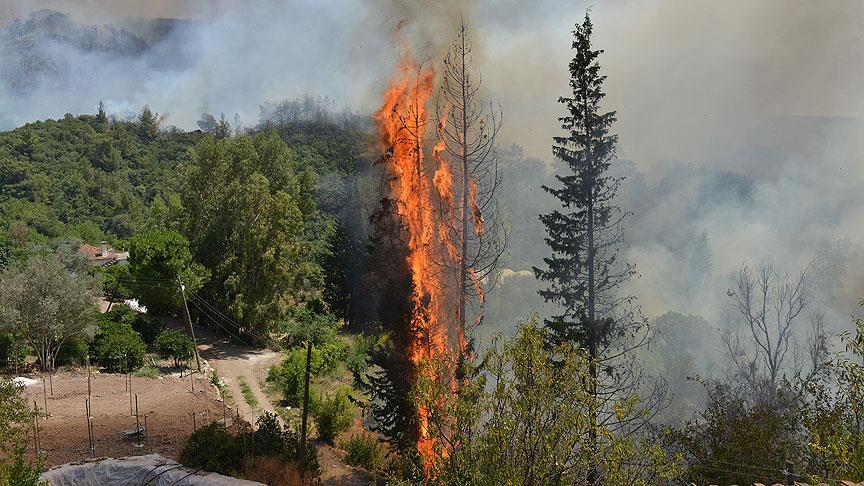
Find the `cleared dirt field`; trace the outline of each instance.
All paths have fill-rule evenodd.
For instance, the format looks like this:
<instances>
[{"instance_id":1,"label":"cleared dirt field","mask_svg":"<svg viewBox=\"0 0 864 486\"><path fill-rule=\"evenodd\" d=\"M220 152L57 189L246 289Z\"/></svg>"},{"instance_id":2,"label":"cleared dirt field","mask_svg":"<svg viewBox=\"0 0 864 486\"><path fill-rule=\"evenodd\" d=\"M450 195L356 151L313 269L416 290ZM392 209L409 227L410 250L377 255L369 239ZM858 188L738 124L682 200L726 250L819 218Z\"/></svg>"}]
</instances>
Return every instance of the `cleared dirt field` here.
<instances>
[{"instance_id":1,"label":"cleared dirt field","mask_svg":"<svg viewBox=\"0 0 864 486\"><path fill-rule=\"evenodd\" d=\"M183 377L163 375L159 378L132 378L132 415L130 415L130 393L126 391L125 375L117 374L94 373L91 382L91 412L94 435L95 457L120 457L154 452L176 460L185 441L193 429L191 412L195 413L197 426L222 419L223 409L215 391L206 378L198 374ZM53 378L53 397L48 393L47 404L49 417L44 416L45 400L41 381L27 388L26 394L32 406L34 401L43 412L39 423L42 430L39 435L40 448L46 455L47 465L51 466L84 459L90 456L86 423L85 402L87 395L87 371L74 372L58 372ZM139 420L143 428L146 414L148 434L140 445L124 436L123 431L134 430L136 423L134 415L135 393L138 397ZM29 454L33 453L32 436ZM195 393L191 392L193 378ZM40 376L30 377L42 380Z\"/></svg>"}]
</instances>

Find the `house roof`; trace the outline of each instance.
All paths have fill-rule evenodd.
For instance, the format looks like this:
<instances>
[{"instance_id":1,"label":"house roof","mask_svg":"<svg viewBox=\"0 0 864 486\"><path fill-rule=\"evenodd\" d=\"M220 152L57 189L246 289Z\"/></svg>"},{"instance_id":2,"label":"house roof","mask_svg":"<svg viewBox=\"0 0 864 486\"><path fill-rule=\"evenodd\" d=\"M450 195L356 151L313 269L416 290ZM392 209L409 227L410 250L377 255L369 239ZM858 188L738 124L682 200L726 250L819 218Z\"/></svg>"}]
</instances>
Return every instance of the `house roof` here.
<instances>
[{"instance_id":1,"label":"house roof","mask_svg":"<svg viewBox=\"0 0 864 486\"><path fill-rule=\"evenodd\" d=\"M88 244L82 244L79 248L79 252L83 254L88 261L103 265L116 263L128 260L129 252L116 252L113 248L107 247L107 251L103 254L100 247Z\"/></svg>"}]
</instances>

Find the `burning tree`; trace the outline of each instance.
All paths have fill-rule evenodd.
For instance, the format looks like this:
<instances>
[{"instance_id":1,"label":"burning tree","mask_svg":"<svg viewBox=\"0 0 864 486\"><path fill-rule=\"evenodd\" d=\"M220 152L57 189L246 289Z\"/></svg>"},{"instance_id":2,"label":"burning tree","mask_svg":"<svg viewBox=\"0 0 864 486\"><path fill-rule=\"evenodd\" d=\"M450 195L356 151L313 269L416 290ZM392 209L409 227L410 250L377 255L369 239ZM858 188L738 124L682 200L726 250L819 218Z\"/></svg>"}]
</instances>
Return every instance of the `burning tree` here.
<instances>
[{"instance_id":1,"label":"burning tree","mask_svg":"<svg viewBox=\"0 0 864 486\"><path fill-rule=\"evenodd\" d=\"M456 39L451 45L445 58L441 84L436 101L437 130L439 139L433 153L439 164L433 178L440 200L440 217L445 230L443 242L446 253L440 260L452 266L448 273L456 277L457 321L461 335L467 342L461 347L470 349L470 330L466 327L468 306L474 304L474 324L480 324L483 315L484 291L494 286L497 266L505 247L505 231L499 216L497 192L501 182L496 149L496 137L501 126L501 111L484 107L478 96L481 84L480 76L475 80L472 75L472 55L467 23L462 21ZM459 364L465 360L459 356Z\"/></svg>"},{"instance_id":2,"label":"burning tree","mask_svg":"<svg viewBox=\"0 0 864 486\"><path fill-rule=\"evenodd\" d=\"M479 85L472 82L467 25L462 24L457 38L444 62L443 80L436 103L437 131L432 132L427 104L434 88L435 70L418 65L406 49L375 117L383 157L380 161L386 181L385 196L373 221L376 230L372 256L404 261L404 266L384 263L377 265L378 283L387 288L385 305L379 305L379 316L393 341L390 349L379 352L376 361L385 371L367 378L367 386L385 405L374 412L390 436L403 444L412 434L427 473L438 458L448 455L445 433L454 427L453 417L442 417L439 412L457 395L470 345L466 325L467 309L472 306L476 323L482 318L483 292L504 248L504 232L498 220L496 191L501 181L494 146L501 115L490 109L487 115L477 99ZM431 380L447 392L432 404L417 400L409 420L406 416L405 394L423 381ZM425 141L434 132L439 137L429 157ZM398 431L399 427L414 426L412 432ZM410 304L406 307L395 301L401 298Z\"/></svg>"},{"instance_id":3,"label":"burning tree","mask_svg":"<svg viewBox=\"0 0 864 486\"><path fill-rule=\"evenodd\" d=\"M409 411L408 395L423 362L450 362L455 370L455 357L462 354L463 339L455 326L446 279L436 262L445 229L433 211L439 200L431 178L432 170L424 149L429 119L426 104L433 91L435 73L433 69L420 67L406 49L384 97L384 102L375 116L380 148L384 154L380 161L386 180L386 194L373 221L376 230L372 257L389 258L396 263L377 265L378 284L388 288L378 312L383 326L393 339L392 348L378 352L375 361L385 371L369 378L367 384L375 398L385 403L375 413L383 422L384 431L402 445L412 436L425 464L434 457L435 439L429 432L429 408L421 407ZM447 380L455 383L454 372Z\"/></svg>"}]
</instances>

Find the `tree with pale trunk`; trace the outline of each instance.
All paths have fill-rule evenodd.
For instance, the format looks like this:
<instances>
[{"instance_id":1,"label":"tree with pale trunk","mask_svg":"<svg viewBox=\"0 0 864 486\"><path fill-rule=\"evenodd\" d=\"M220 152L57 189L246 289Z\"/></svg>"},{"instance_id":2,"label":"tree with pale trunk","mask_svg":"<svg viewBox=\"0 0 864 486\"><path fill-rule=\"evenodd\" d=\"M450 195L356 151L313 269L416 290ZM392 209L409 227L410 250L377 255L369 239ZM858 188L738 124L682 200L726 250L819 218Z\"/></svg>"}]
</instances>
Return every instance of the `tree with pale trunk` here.
<instances>
[{"instance_id":1,"label":"tree with pale trunk","mask_svg":"<svg viewBox=\"0 0 864 486\"><path fill-rule=\"evenodd\" d=\"M796 274L779 273L769 259L754 268L742 266L734 277L734 288L727 291L733 306L740 315L739 326L744 329L744 336L731 332L722 336L726 351L739 377L749 384L752 395L768 402L774 402L787 382L795 384L807 384L820 379L827 370L829 359L828 336L824 329L824 315L816 308L809 273L809 264Z\"/></svg>"},{"instance_id":2,"label":"tree with pale trunk","mask_svg":"<svg viewBox=\"0 0 864 486\"><path fill-rule=\"evenodd\" d=\"M88 274L85 264L75 259L66 258L58 254L32 256L22 265L7 269L0 277L0 330L17 333L36 351L42 371L54 370L55 357L62 346L75 337L92 333L94 329L94 320L98 312L97 301L101 287L100 279Z\"/></svg>"},{"instance_id":3,"label":"tree with pale trunk","mask_svg":"<svg viewBox=\"0 0 864 486\"><path fill-rule=\"evenodd\" d=\"M463 20L444 60L441 83L436 102L437 131L439 142L432 154L441 162L433 178L441 198L439 210L449 244L445 246L446 254L440 259L456 278L456 318L458 326L470 342L471 327L482 322L485 295L495 284L500 261L506 246L506 229L500 217L498 194L502 179L496 147L496 137L501 127L502 113L490 104L486 105L480 98L481 78L479 73L475 75L468 25ZM445 175L452 177L452 186L442 187L440 183ZM469 322L469 312L474 318Z\"/></svg>"}]
</instances>

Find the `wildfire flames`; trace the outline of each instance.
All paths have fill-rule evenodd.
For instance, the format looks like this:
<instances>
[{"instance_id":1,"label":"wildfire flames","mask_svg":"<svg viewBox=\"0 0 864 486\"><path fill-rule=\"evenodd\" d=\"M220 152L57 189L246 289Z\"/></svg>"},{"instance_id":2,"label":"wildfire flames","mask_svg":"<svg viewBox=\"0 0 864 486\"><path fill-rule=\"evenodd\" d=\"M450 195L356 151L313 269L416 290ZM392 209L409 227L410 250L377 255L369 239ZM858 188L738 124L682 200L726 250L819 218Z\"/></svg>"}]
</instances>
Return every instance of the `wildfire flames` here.
<instances>
[{"instance_id":1,"label":"wildfire flames","mask_svg":"<svg viewBox=\"0 0 864 486\"><path fill-rule=\"evenodd\" d=\"M420 67L406 47L401 59L385 93L383 103L375 116L381 149L385 154L385 161L392 176L389 183L392 198L396 203L407 241L407 264L411 272L413 287L411 298L412 310L410 326L412 338L408 353L410 362L420 371L422 363L447 363L451 371L449 377L429 377L436 380L446 379L451 390L456 392L455 363L465 350L464 330L457 323L452 297L446 290L453 283L442 269L441 258L456 258L456 249L446 229L453 216L453 172L443 156L443 141L433 148L431 160L425 154L424 143L430 121L426 105L434 89L435 71L430 67ZM435 438L430 433L430 411L424 406L417 409L418 437L417 446L427 468L435 461Z\"/></svg>"}]
</instances>

